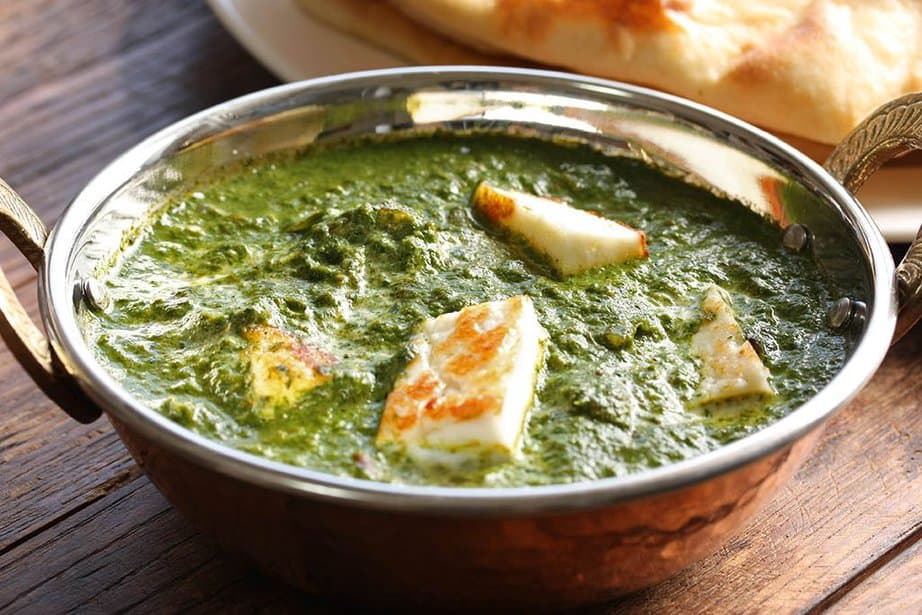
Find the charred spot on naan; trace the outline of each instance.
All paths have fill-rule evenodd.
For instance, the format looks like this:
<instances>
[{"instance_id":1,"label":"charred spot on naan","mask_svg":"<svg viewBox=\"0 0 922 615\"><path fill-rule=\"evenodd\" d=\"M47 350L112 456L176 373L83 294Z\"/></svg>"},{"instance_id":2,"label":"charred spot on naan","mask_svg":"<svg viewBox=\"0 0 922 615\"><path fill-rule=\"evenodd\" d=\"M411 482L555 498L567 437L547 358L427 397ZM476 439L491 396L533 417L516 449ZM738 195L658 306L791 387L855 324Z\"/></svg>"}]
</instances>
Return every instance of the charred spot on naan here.
<instances>
[{"instance_id":1,"label":"charred spot on naan","mask_svg":"<svg viewBox=\"0 0 922 615\"><path fill-rule=\"evenodd\" d=\"M507 32L525 33L528 38L539 40L545 37L555 22L563 18L571 20L591 21L603 24L610 30L618 28L628 28L650 32L666 31L679 28L670 13L683 12L690 10L690 0L498 0L496 6L501 29Z\"/></svg>"}]
</instances>

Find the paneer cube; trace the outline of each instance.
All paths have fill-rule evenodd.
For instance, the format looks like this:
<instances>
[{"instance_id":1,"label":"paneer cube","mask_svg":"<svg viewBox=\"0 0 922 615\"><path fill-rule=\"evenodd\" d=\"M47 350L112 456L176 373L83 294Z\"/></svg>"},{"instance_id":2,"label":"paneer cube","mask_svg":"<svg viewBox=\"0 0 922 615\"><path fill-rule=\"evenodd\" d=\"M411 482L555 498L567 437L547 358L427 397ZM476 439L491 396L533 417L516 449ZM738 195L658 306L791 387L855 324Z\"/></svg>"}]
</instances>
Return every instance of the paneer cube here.
<instances>
[{"instance_id":1,"label":"paneer cube","mask_svg":"<svg viewBox=\"0 0 922 615\"><path fill-rule=\"evenodd\" d=\"M415 355L398 379L386 402L377 437L377 444L395 443L404 447L412 458L420 461L473 458L495 460L510 459L516 454L528 409L532 403L537 375L547 334L539 323L531 299L525 295L476 305L425 321L413 340Z\"/></svg>"},{"instance_id":2,"label":"paneer cube","mask_svg":"<svg viewBox=\"0 0 922 615\"><path fill-rule=\"evenodd\" d=\"M243 334L249 343L244 352L244 358L249 365L251 399L264 417L269 418L274 415L274 407L293 404L305 393L329 380L331 376L323 369L338 362L334 356L315 346L306 343L290 332L267 325L248 327Z\"/></svg>"},{"instance_id":3,"label":"paneer cube","mask_svg":"<svg viewBox=\"0 0 922 615\"><path fill-rule=\"evenodd\" d=\"M696 403L703 404L751 395L774 395L769 382L770 374L750 342L746 340L722 291L716 286L712 286L706 291L702 304L703 319L699 329L691 339L691 352L702 360L701 377Z\"/></svg>"},{"instance_id":4,"label":"paneer cube","mask_svg":"<svg viewBox=\"0 0 922 615\"><path fill-rule=\"evenodd\" d=\"M644 232L584 210L575 208L561 201L498 188L483 181L474 192L473 204L477 212L491 223L521 237L536 250L545 255L553 269L561 276L576 274L593 268L648 256Z\"/></svg>"}]
</instances>

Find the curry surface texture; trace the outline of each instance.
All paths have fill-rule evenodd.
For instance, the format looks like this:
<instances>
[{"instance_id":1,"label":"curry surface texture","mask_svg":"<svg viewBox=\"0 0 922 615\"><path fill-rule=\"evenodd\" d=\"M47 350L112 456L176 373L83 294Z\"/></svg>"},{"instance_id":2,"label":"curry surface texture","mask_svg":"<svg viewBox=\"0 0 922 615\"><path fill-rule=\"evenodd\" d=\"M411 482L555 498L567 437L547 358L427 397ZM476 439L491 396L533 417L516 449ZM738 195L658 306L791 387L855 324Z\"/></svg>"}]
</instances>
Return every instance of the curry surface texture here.
<instances>
[{"instance_id":1,"label":"curry surface texture","mask_svg":"<svg viewBox=\"0 0 922 615\"><path fill-rule=\"evenodd\" d=\"M512 486L570 482L622 475L703 454L784 416L824 386L845 360L846 344L824 321L830 293L809 254L790 254L782 248L779 228L743 207L668 177L634 160L606 156L591 149L520 138L491 136L430 136L329 146L286 157L257 161L217 176L166 203L129 242L106 277L113 304L106 313L88 313L84 329L101 362L131 394L184 426L234 447L284 462L332 473L387 481L475 486ZM375 436L385 399L410 357L409 339L423 320L467 306L521 294L530 295L549 338L517 460L459 470L416 466L399 451L375 447ZM646 231L650 257L558 279L527 248L492 232L472 214L469 197L482 179L510 189L555 197ZM689 341L700 323L702 294L714 283L727 290L744 333L754 340L772 374L773 398L750 398L728 406L693 407L700 362L689 354ZM337 358L322 384L267 414L252 399L246 332L259 324L277 327Z\"/></svg>"}]
</instances>

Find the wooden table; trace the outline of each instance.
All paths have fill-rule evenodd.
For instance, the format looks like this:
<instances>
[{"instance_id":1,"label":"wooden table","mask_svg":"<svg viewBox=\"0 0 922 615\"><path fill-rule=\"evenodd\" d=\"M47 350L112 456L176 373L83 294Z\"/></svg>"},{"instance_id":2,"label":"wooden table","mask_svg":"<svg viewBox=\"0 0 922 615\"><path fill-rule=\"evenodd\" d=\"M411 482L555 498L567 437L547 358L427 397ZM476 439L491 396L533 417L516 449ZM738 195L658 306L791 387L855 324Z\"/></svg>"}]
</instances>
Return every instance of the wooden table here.
<instances>
[{"instance_id":1,"label":"wooden table","mask_svg":"<svg viewBox=\"0 0 922 615\"><path fill-rule=\"evenodd\" d=\"M233 561L192 530L137 469L105 418L85 427L70 420L40 393L4 347L0 346L0 611L46 613L66 611L168 611L335 610L335 606L300 594ZM922 326L892 350L879 372L857 398L831 421L815 454L769 506L719 552L671 580L614 604L597 608L596 612L795 612L828 609L841 612L922 612ZM277 82L227 35L202 3L185 0L4 0L0 5L0 172L51 225L78 188L120 152L162 126L206 106ZM0 245L0 262L33 315L37 313L33 271L5 239Z\"/></svg>"}]
</instances>

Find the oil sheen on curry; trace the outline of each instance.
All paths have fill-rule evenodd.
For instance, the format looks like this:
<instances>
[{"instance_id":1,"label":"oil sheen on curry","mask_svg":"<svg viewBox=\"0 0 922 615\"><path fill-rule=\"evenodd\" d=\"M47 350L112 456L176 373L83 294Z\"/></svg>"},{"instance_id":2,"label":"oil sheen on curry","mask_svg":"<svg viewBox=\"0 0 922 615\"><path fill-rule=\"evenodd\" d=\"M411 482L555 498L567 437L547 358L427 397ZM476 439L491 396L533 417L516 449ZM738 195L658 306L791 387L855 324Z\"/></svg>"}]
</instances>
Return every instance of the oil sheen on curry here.
<instances>
[{"instance_id":1,"label":"oil sheen on curry","mask_svg":"<svg viewBox=\"0 0 922 615\"><path fill-rule=\"evenodd\" d=\"M787 414L826 384L845 360L845 340L824 321L831 295L809 254L785 251L778 226L736 203L717 197L630 159L607 156L589 148L511 136L430 136L337 144L250 163L217 175L157 208L148 224L131 237L105 277L112 301L107 312L86 314L86 335L106 368L137 398L182 425L217 441L278 461L336 474L393 482L469 486L514 486L572 482L624 475L699 455L752 432Z\"/></svg>"}]
</instances>

